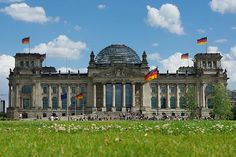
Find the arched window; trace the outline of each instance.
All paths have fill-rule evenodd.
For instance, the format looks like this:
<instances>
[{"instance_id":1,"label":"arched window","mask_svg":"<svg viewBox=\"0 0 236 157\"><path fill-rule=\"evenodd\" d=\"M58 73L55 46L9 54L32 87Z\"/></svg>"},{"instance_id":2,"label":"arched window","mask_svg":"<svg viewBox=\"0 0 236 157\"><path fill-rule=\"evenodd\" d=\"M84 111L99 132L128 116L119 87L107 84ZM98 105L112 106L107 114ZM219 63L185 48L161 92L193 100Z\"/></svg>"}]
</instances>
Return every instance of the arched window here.
<instances>
[{"instance_id":1,"label":"arched window","mask_svg":"<svg viewBox=\"0 0 236 157\"><path fill-rule=\"evenodd\" d=\"M42 102L43 100L43 109L48 109L48 98L47 97L43 97Z\"/></svg>"},{"instance_id":2,"label":"arched window","mask_svg":"<svg viewBox=\"0 0 236 157\"><path fill-rule=\"evenodd\" d=\"M58 98L57 97L53 97L52 100L52 105L53 109L57 109L58 107Z\"/></svg>"},{"instance_id":3,"label":"arched window","mask_svg":"<svg viewBox=\"0 0 236 157\"><path fill-rule=\"evenodd\" d=\"M151 107L152 109L156 109L157 107L157 98L156 97L152 97L151 100Z\"/></svg>"},{"instance_id":4,"label":"arched window","mask_svg":"<svg viewBox=\"0 0 236 157\"><path fill-rule=\"evenodd\" d=\"M175 109L175 97L172 96L170 99L170 107L171 109Z\"/></svg>"},{"instance_id":5,"label":"arched window","mask_svg":"<svg viewBox=\"0 0 236 157\"><path fill-rule=\"evenodd\" d=\"M179 99L179 105L181 109L183 109L185 104L185 97L181 96Z\"/></svg>"},{"instance_id":6,"label":"arched window","mask_svg":"<svg viewBox=\"0 0 236 157\"><path fill-rule=\"evenodd\" d=\"M166 108L166 98L165 97L161 97L161 108L164 109Z\"/></svg>"}]
</instances>

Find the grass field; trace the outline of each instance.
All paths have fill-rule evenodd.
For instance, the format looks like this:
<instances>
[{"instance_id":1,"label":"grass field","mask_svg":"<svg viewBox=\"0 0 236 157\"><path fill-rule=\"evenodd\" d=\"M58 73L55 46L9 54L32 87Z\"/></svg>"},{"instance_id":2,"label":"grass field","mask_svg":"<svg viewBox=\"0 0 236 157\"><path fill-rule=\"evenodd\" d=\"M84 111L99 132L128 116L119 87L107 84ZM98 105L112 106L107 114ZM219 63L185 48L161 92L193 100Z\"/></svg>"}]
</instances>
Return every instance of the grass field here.
<instances>
[{"instance_id":1,"label":"grass field","mask_svg":"<svg viewBox=\"0 0 236 157\"><path fill-rule=\"evenodd\" d=\"M61 157L59 156L98 157L110 157L115 156L120 157L125 156L130 157L173 156L191 156L232 157L236 156L236 121L114 121L92 122L66 122L60 121L56 122L40 121L2 121L0 124L0 157L9 157L13 156L20 157L32 157L40 156L45 157L52 156Z\"/></svg>"}]
</instances>

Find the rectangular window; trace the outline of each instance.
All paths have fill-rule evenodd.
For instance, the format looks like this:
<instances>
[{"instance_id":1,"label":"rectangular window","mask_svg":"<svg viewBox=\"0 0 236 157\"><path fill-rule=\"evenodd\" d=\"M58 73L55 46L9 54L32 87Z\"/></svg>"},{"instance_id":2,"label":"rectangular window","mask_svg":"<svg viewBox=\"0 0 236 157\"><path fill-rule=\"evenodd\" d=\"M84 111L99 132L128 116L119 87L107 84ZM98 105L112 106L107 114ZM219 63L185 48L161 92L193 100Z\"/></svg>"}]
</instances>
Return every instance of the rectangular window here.
<instances>
[{"instance_id":1,"label":"rectangular window","mask_svg":"<svg viewBox=\"0 0 236 157\"><path fill-rule=\"evenodd\" d=\"M31 67L34 67L34 61L31 61Z\"/></svg>"},{"instance_id":2,"label":"rectangular window","mask_svg":"<svg viewBox=\"0 0 236 157\"><path fill-rule=\"evenodd\" d=\"M86 86L81 86L80 89L80 93L83 93L84 95L83 99L81 100L80 101L80 106L87 104L86 103L86 97L87 99L86 95L87 91Z\"/></svg>"},{"instance_id":3,"label":"rectangular window","mask_svg":"<svg viewBox=\"0 0 236 157\"><path fill-rule=\"evenodd\" d=\"M62 88L62 93L66 93L67 91L67 89L64 85Z\"/></svg>"},{"instance_id":4,"label":"rectangular window","mask_svg":"<svg viewBox=\"0 0 236 157\"><path fill-rule=\"evenodd\" d=\"M30 99L28 98L24 98L23 101L23 109L29 109L30 107Z\"/></svg>"},{"instance_id":5,"label":"rectangular window","mask_svg":"<svg viewBox=\"0 0 236 157\"><path fill-rule=\"evenodd\" d=\"M43 86L43 94L47 94L48 92L48 87L47 86Z\"/></svg>"},{"instance_id":6,"label":"rectangular window","mask_svg":"<svg viewBox=\"0 0 236 157\"><path fill-rule=\"evenodd\" d=\"M157 85L155 84L151 84L152 93L157 93Z\"/></svg>"},{"instance_id":7,"label":"rectangular window","mask_svg":"<svg viewBox=\"0 0 236 157\"><path fill-rule=\"evenodd\" d=\"M213 61L213 68L216 69L216 61Z\"/></svg>"},{"instance_id":8,"label":"rectangular window","mask_svg":"<svg viewBox=\"0 0 236 157\"><path fill-rule=\"evenodd\" d=\"M176 92L176 88L177 87L174 86L170 87L170 90L171 94L175 94Z\"/></svg>"},{"instance_id":9,"label":"rectangular window","mask_svg":"<svg viewBox=\"0 0 236 157\"><path fill-rule=\"evenodd\" d=\"M57 89L56 86L53 86L52 89L52 93L55 94L57 93Z\"/></svg>"},{"instance_id":10,"label":"rectangular window","mask_svg":"<svg viewBox=\"0 0 236 157\"><path fill-rule=\"evenodd\" d=\"M208 68L210 68L211 70L212 66L212 62L210 61L208 61Z\"/></svg>"},{"instance_id":11,"label":"rectangular window","mask_svg":"<svg viewBox=\"0 0 236 157\"><path fill-rule=\"evenodd\" d=\"M165 94L166 92L166 88L167 87L163 86L161 88L161 94Z\"/></svg>"},{"instance_id":12,"label":"rectangular window","mask_svg":"<svg viewBox=\"0 0 236 157\"><path fill-rule=\"evenodd\" d=\"M26 67L29 67L29 61L26 61Z\"/></svg>"},{"instance_id":13,"label":"rectangular window","mask_svg":"<svg viewBox=\"0 0 236 157\"><path fill-rule=\"evenodd\" d=\"M206 61L202 61L202 64L203 68L206 68Z\"/></svg>"},{"instance_id":14,"label":"rectangular window","mask_svg":"<svg viewBox=\"0 0 236 157\"><path fill-rule=\"evenodd\" d=\"M180 85L179 88L180 93L185 93L185 85Z\"/></svg>"},{"instance_id":15,"label":"rectangular window","mask_svg":"<svg viewBox=\"0 0 236 157\"><path fill-rule=\"evenodd\" d=\"M76 94L77 92L76 87L71 87L72 94Z\"/></svg>"},{"instance_id":16,"label":"rectangular window","mask_svg":"<svg viewBox=\"0 0 236 157\"><path fill-rule=\"evenodd\" d=\"M22 61L20 61L20 66L23 67L24 66L24 62Z\"/></svg>"}]
</instances>

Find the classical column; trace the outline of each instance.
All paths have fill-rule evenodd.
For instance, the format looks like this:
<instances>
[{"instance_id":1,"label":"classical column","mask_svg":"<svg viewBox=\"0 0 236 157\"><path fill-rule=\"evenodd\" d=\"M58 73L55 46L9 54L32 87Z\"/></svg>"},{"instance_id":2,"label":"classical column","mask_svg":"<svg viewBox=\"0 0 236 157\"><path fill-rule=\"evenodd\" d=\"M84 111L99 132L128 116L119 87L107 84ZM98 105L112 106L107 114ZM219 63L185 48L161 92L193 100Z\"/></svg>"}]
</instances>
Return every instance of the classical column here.
<instances>
[{"instance_id":1,"label":"classical column","mask_svg":"<svg viewBox=\"0 0 236 157\"><path fill-rule=\"evenodd\" d=\"M36 82L35 87L35 100L34 98L35 102L35 107L38 108L40 107L40 100L42 99L41 96L40 91L41 87L39 82Z\"/></svg>"},{"instance_id":2,"label":"classical column","mask_svg":"<svg viewBox=\"0 0 236 157\"><path fill-rule=\"evenodd\" d=\"M169 91L169 84L167 84L167 95L166 93L167 97L166 95L167 99L166 101L167 103L167 108L170 109L170 102L169 98L170 100Z\"/></svg>"},{"instance_id":3,"label":"classical column","mask_svg":"<svg viewBox=\"0 0 236 157\"><path fill-rule=\"evenodd\" d=\"M106 84L103 84L103 104L102 111L104 111L105 113L106 109Z\"/></svg>"},{"instance_id":4,"label":"classical column","mask_svg":"<svg viewBox=\"0 0 236 157\"><path fill-rule=\"evenodd\" d=\"M38 84L38 98L39 96L38 100L39 102L38 101L38 106L41 108L43 108L42 93L42 89L40 81Z\"/></svg>"},{"instance_id":5,"label":"classical column","mask_svg":"<svg viewBox=\"0 0 236 157\"><path fill-rule=\"evenodd\" d=\"M8 96L9 103L9 107L13 107L12 105L12 101L11 97L12 99L12 94L11 85L9 83L9 91L8 92L9 96L8 94L9 98Z\"/></svg>"},{"instance_id":6,"label":"classical column","mask_svg":"<svg viewBox=\"0 0 236 157\"><path fill-rule=\"evenodd\" d=\"M115 104L115 84L112 84L112 111L115 112L116 111Z\"/></svg>"},{"instance_id":7,"label":"classical column","mask_svg":"<svg viewBox=\"0 0 236 157\"><path fill-rule=\"evenodd\" d=\"M158 101L157 106L157 108L161 108L161 95L160 84L158 83L157 87L158 85L157 97Z\"/></svg>"},{"instance_id":8,"label":"classical column","mask_svg":"<svg viewBox=\"0 0 236 157\"><path fill-rule=\"evenodd\" d=\"M36 100L36 87L35 86L37 85L33 84L31 96L32 98L32 103L31 101L32 106L30 107L35 108L36 107L36 103L35 105L36 101L35 98Z\"/></svg>"},{"instance_id":9,"label":"classical column","mask_svg":"<svg viewBox=\"0 0 236 157\"><path fill-rule=\"evenodd\" d=\"M71 106L71 96L70 85L68 83L67 90L67 103L68 107Z\"/></svg>"},{"instance_id":10,"label":"classical column","mask_svg":"<svg viewBox=\"0 0 236 157\"><path fill-rule=\"evenodd\" d=\"M58 108L61 109L62 109L62 105L61 94L62 94L61 90L61 86L62 85L58 84Z\"/></svg>"},{"instance_id":11,"label":"classical column","mask_svg":"<svg viewBox=\"0 0 236 157\"><path fill-rule=\"evenodd\" d=\"M122 94L123 96L123 98L122 101L123 99L122 103L122 107L124 107L125 109L126 105L126 84L124 83L121 85L123 86L122 90L123 89Z\"/></svg>"},{"instance_id":12,"label":"classical column","mask_svg":"<svg viewBox=\"0 0 236 157\"><path fill-rule=\"evenodd\" d=\"M135 107L135 83L133 83L132 86L132 107Z\"/></svg>"},{"instance_id":13,"label":"classical column","mask_svg":"<svg viewBox=\"0 0 236 157\"><path fill-rule=\"evenodd\" d=\"M49 108L53 109L52 108L52 102L51 89L51 85L49 85L48 88L48 96Z\"/></svg>"},{"instance_id":14,"label":"classical column","mask_svg":"<svg viewBox=\"0 0 236 157\"><path fill-rule=\"evenodd\" d=\"M17 83L16 85L15 89L16 87L15 92L15 107L20 107L20 103L19 90L19 86ZM22 107L23 109L23 106Z\"/></svg>"},{"instance_id":15,"label":"classical column","mask_svg":"<svg viewBox=\"0 0 236 157\"><path fill-rule=\"evenodd\" d=\"M203 83L202 88L202 106L203 108L207 108L207 106L205 102L205 91L206 85L207 84Z\"/></svg>"},{"instance_id":16,"label":"classical column","mask_svg":"<svg viewBox=\"0 0 236 157\"><path fill-rule=\"evenodd\" d=\"M199 98L200 91L199 93L200 89L201 91L199 83L197 83L195 90L196 95L196 99L198 107L200 107L200 103L201 105Z\"/></svg>"},{"instance_id":17,"label":"classical column","mask_svg":"<svg viewBox=\"0 0 236 157\"><path fill-rule=\"evenodd\" d=\"M179 109L180 108L179 101L179 86L180 85L176 84L176 108Z\"/></svg>"},{"instance_id":18,"label":"classical column","mask_svg":"<svg viewBox=\"0 0 236 157\"><path fill-rule=\"evenodd\" d=\"M97 111L96 110L97 104L97 88L96 84L93 84L93 112Z\"/></svg>"},{"instance_id":19,"label":"classical column","mask_svg":"<svg viewBox=\"0 0 236 157\"><path fill-rule=\"evenodd\" d=\"M187 89L185 91L187 94L189 86L188 84L185 84L185 88Z\"/></svg>"},{"instance_id":20,"label":"classical column","mask_svg":"<svg viewBox=\"0 0 236 157\"><path fill-rule=\"evenodd\" d=\"M123 97L122 102L122 112L126 112L126 83L123 83L122 86L122 99Z\"/></svg>"}]
</instances>

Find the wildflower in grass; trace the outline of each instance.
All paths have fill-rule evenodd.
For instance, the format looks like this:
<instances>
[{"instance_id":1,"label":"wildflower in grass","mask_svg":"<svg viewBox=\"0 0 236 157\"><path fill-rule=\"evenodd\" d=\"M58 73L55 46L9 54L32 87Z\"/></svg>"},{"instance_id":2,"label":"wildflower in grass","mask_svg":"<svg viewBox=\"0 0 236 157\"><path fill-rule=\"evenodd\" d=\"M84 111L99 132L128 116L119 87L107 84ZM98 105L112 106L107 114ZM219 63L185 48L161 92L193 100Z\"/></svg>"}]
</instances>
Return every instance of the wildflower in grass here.
<instances>
[{"instance_id":1,"label":"wildflower in grass","mask_svg":"<svg viewBox=\"0 0 236 157\"><path fill-rule=\"evenodd\" d=\"M144 136L146 137L148 134L146 132Z\"/></svg>"},{"instance_id":2,"label":"wildflower in grass","mask_svg":"<svg viewBox=\"0 0 236 157\"><path fill-rule=\"evenodd\" d=\"M167 129L170 125L171 124L167 123L162 126L163 129Z\"/></svg>"},{"instance_id":3,"label":"wildflower in grass","mask_svg":"<svg viewBox=\"0 0 236 157\"><path fill-rule=\"evenodd\" d=\"M116 137L115 140L115 142L121 142L121 139L118 137Z\"/></svg>"},{"instance_id":4,"label":"wildflower in grass","mask_svg":"<svg viewBox=\"0 0 236 157\"><path fill-rule=\"evenodd\" d=\"M167 134L173 134L173 130L169 129L167 130Z\"/></svg>"}]
</instances>

